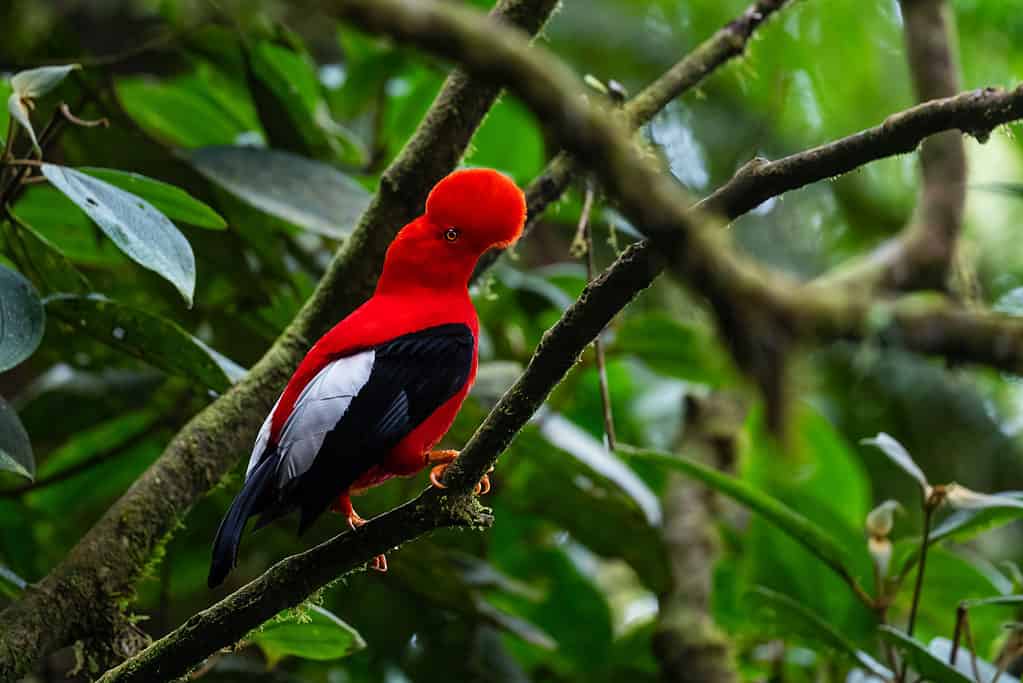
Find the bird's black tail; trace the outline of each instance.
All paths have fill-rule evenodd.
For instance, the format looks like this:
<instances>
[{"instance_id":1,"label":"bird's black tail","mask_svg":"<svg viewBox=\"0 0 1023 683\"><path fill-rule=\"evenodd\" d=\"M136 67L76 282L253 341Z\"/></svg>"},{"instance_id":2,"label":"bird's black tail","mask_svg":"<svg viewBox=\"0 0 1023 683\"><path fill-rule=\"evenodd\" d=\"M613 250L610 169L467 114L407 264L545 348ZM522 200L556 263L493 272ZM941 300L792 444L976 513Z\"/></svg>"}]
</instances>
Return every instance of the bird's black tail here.
<instances>
[{"instance_id":1,"label":"bird's black tail","mask_svg":"<svg viewBox=\"0 0 1023 683\"><path fill-rule=\"evenodd\" d=\"M213 588L220 585L236 564L242 534L249 518L257 512L256 507L276 470L278 460L275 453L267 453L249 476L220 524L213 546L210 571L208 578L208 587Z\"/></svg>"}]
</instances>

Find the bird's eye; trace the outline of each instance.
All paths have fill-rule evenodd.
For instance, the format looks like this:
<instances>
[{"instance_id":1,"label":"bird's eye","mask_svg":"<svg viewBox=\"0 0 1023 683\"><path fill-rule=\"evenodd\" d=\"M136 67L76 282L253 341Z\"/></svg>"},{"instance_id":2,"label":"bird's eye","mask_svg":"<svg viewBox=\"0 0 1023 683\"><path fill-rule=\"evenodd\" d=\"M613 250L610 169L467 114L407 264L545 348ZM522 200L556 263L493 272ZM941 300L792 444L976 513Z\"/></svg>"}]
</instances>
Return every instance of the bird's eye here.
<instances>
[{"instance_id":1,"label":"bird's eye","mask_svg":"<svg viewBox=\"0 0 1023 683\"><path fill-rule=\"evenodd\" d=\"M444 231L443 235L446 240L450 242L455 242L458 238L460 233L458 229L453 227L449 227Z\"/></svg>"}]
</instances>

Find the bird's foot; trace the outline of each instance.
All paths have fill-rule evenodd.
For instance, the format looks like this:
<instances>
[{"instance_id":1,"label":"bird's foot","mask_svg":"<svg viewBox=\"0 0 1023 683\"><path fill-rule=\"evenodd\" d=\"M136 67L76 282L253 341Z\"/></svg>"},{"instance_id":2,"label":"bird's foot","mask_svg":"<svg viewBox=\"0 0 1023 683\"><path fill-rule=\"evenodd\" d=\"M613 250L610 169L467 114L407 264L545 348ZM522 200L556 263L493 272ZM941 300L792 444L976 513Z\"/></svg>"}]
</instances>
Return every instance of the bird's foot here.
<instances>
[{"instance_id":1,"label":"bird's foot","mask_svg":"<svg viewBox=\"0 0 1023 683\"><path fill-rule=\"evenodd\" d=\"M429 479L432 485L438 488L446 488L441 479L448 465L458 457L460 451L452 450L441 450L439 451L430 451L427 455L427 465L434 465L430 472ZM491 489L491 483L489 477L489 473L495 469L491 467L487 474L484 475L474 488L475 495L482 495L488 493Z\"/></svg>"},{"instance_id":2,"label":"bird's foot","mask_svg":"<svg viewBox=\"0 0 1023 683\"><path fill-rule=\"evenodd\" d=\"M349 495L345 494L338 499L332 506L332 510L345 515L347 520L348 525L353 532L368 523L354 509L351 503ZM381 572L387 572L388 568L388 564L385 555L381 554L374 557L370 565L371 569Z\"/></svg>"},{"instance_id":3,"label":"bird's foot","mask_svg":"<svg viewBox=\"0 0 1023 683\"><path fill-rule=\"evenodd\" d=\"M350 511L347 515L347 522L351 530L354 531L368 522L354 511L354 509L350 509Z\"/></svg>"}]
</instances>

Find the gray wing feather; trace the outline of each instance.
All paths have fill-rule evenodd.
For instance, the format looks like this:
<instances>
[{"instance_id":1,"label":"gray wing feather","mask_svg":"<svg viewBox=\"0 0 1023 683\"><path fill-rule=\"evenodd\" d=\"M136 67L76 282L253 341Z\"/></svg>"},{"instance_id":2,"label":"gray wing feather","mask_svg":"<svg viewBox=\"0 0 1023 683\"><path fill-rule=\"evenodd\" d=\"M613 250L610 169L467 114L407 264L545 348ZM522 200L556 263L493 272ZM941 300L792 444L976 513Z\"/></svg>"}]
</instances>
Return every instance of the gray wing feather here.
<instances>
[{"instance_id":1,"label":"gray wing feather","mask_svg":"<svg viewBox=\"0 0 1023 683\"><path fill-rule=\"evenodd\" d=\"M352 400L368 381L374 364L375 351L368 350L330 362L303 389L282 430L277 448L281 459L277 474L278 488L308 470L321 447L326 435L345 414ZM258 434L247 472L247 477L260 459L269 442L273 411L271 411Z\"/></svg>"}]
</instances>

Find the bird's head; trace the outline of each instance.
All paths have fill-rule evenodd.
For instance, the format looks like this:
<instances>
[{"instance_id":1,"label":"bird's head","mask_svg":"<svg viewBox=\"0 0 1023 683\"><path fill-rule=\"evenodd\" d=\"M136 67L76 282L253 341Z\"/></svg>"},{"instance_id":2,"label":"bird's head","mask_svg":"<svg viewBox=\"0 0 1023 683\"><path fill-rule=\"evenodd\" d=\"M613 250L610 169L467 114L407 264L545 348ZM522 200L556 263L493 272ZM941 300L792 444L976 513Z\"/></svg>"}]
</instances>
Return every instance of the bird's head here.
<instances>
[{"instance_id":1,"label":"bird's head","mask_svg":"<svg viewBox=\"0 0 1023 683\"><path fill-rule=\"evenodd\" d=\"M387 288L414 285L430 287L465 286L480 256L491 248L504 248L514 243L520 235L526 218L526 205L523 193L511 180L496 171L488 169L467 169L453 172L435 186L426 200L426 212L401 230L388 250L380 285Z\"/></svg>"}]
</instances>

